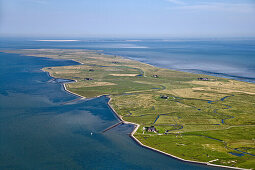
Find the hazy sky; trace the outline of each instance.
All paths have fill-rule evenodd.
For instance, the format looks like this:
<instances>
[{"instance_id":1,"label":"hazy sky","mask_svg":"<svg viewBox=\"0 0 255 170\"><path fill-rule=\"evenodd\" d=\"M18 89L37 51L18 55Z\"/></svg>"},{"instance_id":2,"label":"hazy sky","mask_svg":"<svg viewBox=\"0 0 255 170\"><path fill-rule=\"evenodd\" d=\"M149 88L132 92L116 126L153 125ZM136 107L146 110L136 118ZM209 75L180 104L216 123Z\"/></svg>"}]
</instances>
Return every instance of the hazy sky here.
<instances>
[{"instance_id":1,"label":"hazy sky","mask_svg":"<svg viewBox=\"0 0 255 170\"><path fill-rule=\"evenodd\" d=\"M176 37L195 36L255 36L255 0L0 0L0 36L83 36L98 37L103 36L122 37L129 36L133 37L138 36L172 36Z\"/></svg>"}]
</instances>

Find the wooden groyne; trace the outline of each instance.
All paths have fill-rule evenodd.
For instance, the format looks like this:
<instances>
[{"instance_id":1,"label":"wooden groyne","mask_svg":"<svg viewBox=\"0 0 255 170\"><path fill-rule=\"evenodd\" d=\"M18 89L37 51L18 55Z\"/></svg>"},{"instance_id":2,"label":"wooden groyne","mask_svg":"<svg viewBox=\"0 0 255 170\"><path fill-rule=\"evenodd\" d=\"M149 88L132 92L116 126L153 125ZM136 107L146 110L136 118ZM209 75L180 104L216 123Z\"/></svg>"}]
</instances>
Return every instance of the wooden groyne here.
<instances>
[{"instance_id":1,"label":"wooden groyne","mask_svg":"<svg viewBox=\"0 0 255 170\"><path fill-rule=\"evenodd\" d=\"M121 121L109 127L102 131L103 133L121 124L125 122Z\"/></svg>"}]
</instances>

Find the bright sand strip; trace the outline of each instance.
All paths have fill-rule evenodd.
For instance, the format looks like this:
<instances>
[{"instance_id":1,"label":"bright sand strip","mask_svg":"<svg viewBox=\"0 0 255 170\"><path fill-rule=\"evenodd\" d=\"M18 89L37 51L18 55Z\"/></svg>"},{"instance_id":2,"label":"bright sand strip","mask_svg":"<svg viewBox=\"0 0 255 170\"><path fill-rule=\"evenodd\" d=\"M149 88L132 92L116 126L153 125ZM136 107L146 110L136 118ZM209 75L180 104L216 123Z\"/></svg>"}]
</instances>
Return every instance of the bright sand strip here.
<instances>
[{"instance_id":1,"label":"bright sand strip","mask_svg":"<svg viewBox=\"0 0 255 170\"><path fill-rule=\"evenodd\" d=\"M34 40L36 41L49 42L68 42L81 41L79 40Z\"/></svg>"},{"instance_id":2,"label":"bright sand strip","mask_svg":"<svg viewBox=\"0 0 255 170\"><path fill-rule=\"evenodd\" d=\"M71 86L71 88L75 88L88 87L93 87L106 86L110 86L117 85L117 84L109 82L87 82L79 81L77 82ZM70 87L69 85L68 87Z\"/></svg>"},{"instance_id":3,"label":"bright sand strip","mask_svg":"<svg viewBox=\"0 0 255 170\"><path fill-rule=\"evenodd\" d=\"M139 74L111 74L109 75L116 76L120 76L133 77L137 76Z\"/></svg>"}]
</instances>

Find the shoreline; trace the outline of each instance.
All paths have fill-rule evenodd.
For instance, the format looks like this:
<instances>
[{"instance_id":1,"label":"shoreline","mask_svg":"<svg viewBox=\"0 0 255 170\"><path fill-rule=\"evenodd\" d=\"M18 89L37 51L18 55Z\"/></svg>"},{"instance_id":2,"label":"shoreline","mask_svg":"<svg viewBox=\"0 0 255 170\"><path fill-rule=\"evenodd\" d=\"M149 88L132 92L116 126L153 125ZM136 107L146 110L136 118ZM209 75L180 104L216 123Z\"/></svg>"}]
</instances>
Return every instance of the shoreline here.
<instances>
[{"instance_id":1,"label":"shoreline","mask_svg":"<svg viewBox=\"0 0 255 170\"><path fill-rule=\"evenodd\" d=\"M77 82L77 80L73 80L75 82L73 82L60 83L62 86L63 84L63 87L64 91L65 91L76 96L80 97L81 99L85 99L87 98L76 93L72 92L66 88L66 84L73 83ZM44 68L40 69L42 71L48 74L49 77L56 78L50 74L51 73L42 69Z\"/></svg>"},{"instance_id":2,"label":"shoreline","mask_svg":"<svg viewBox=\"0 0 255 170\"><path fill-rule=\"evenodd\" d=\"M107 96L109 99L110 100L106 103L113 112L119 121L121 121L126 124L130 124L134 125L134 129L132 131L129 135L131 139L135 141L140 146L153 151L178 160L181 161L194 164L207 165L205 166L219 167L228 169L247 170L247 169L236 167L226 166L222 165L212 164L209 162L202 162L189 160L183 159L174 155L170 154L152 147L148 146L144 144L135 137L134 135L140 126L141 125L131 122L130 122L123 120L121 116L117 114L117 113L114 108L110 105L110 101L113 99L109 96L111 95L101 95L94 98L97 98L103 96ZM74 80L75 82L73 82L59 83L63 85L64 91L77 96L81 98L82 99L87 99L87 98L69 90L66 88L66 84L70 83L74 83L78 80ZM44 72L48 73L49 77L56 78L47 71L43 70L43 67L41 70ZM81 65L85 64L81 62L74 59L70 59L80 64ZM151 66L155 67L157 66L150 65L152 64L144 63ZM192 73L195 74L197 73ZM120 57L122 57L121 55ZM139 60L138 62L140 62Z\"/></svg>"},{"instance_id":3,"label":"shoreline","mask_svg":"<svg viewBox=\"0 0 255 170\"><path fill-rule=\"evenodd\" d=\"M132 60L143 63L143 64L147 64L151 66L160 68L165 69L176 71L184 72L187 73L198 74L203 75L216 77L221 78L229 79L233 80L238 81L249 83L255 84L255 77L244 77L236 75L232 75L227 73L221 72L213 72L205 70L195 70L194 68L193 71L187 71L192 69L184 69L170 68L162 66L153 65L153 63L140 61L131 57L127 56L123 56L115 55L126 59ZM114 55L116 54L110 53L106 53L102 52L101 54L110 55Z\"/></svg>"}]
</instances>

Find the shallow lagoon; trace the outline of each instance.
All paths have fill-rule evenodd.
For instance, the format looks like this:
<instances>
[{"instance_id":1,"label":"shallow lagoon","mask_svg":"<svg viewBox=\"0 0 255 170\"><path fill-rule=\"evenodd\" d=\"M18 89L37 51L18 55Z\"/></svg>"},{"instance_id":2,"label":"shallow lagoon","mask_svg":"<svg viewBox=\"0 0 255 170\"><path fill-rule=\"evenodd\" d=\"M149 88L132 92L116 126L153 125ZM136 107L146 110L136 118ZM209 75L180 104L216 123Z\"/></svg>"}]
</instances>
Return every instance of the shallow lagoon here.
<instances>
[{"instance_id":1,"label":"shallow lagoon","mask_svg":"<svg viewBox=\"0 0 255 170\"><path fill-rule=\"evenodd\" d=\"M133 125L121 125L106 132L102 133L104 129L116 123L118 120L110 108L107 103L109 99L105 97L68 102L76 99L77 97L64 91L63 86L58 83L50 81L52 78L46 73L39 70L43 67L78 64L73 61L54 60L52 59L23 56L11 54L0 53L0 76L1 74L0 89L0 169L216 169L216 168L183 162L144 148L136 144L128 135L133 129Z\"/></svg>"}]
</instances>

